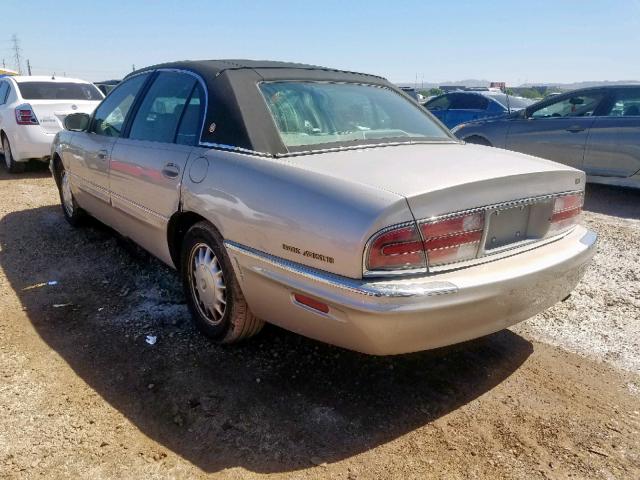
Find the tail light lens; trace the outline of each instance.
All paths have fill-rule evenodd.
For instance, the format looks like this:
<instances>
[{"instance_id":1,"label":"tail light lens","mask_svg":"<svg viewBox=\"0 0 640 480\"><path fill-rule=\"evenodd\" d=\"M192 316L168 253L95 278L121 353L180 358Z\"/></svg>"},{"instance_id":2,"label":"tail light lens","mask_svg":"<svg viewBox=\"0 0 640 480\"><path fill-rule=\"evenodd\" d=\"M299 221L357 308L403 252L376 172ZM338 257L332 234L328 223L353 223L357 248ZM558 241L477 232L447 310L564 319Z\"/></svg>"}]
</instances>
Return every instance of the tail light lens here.
<instances>
[{"instance_id":1,"label":"tail light lens","mask_svg":"<svg viewBox=\"0 0 640 480\"><path fill-rule=\"evenodd\" d=\"M415 225L409 225L396 228L382 232L375 236L369 246L366 265L368 270L383 270L381 271L412 269L419 268L426 268L425 254L423 248L423 243L419 233Z\"/></svg>"},{"instance_id":2,"label":"tail light lens","mask_svg":"<svg viewBox=\"0 0 640 480\"><path fill-rule=\"evenodd\" d=\"M554 205L552 214L550 218L550 226L546 236L551 236L559 233L578 223L582 209L584 198L583 193L557 197L554 201Z\"/></svg>"},{"instance_id":3,"label":"tail light lens","mask_svg":"<svg viewBox=\"0 0 640 480\"><path fill-rule=\"evenodd\" d=\"M421 229L424 240L424 247L429 265L433 266L462 261L476 258L483 235L485 213L483 211L432 222L428 222L421 225Z\"/></svg>"},{"instance_id":4,"label":"tail light lens","mask_svg":"<svg viewBox=\"0 0 640 480\"><path fill-rule=\"evenodd\" d=\"M23 104L16 107L15 110L16 121L18 125L38 125L39 123L35 113L32 108L29 104Z\"/></svg>"}]
</instances>

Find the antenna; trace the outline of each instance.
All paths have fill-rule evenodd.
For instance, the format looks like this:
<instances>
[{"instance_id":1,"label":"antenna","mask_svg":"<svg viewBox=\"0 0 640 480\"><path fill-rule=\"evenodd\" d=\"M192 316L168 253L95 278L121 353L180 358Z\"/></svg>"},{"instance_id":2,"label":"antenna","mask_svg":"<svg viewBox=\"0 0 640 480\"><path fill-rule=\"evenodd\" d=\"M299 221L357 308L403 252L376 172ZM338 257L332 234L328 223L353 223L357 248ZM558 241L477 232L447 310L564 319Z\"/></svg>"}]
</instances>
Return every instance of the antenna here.
<instances>
[{"instance_id":1,"label":"antenna","mask_svg":"<svg viewBox=\"0 0 640 480\"><path fill-rule=\"evenodd\" d=\"M31 71L31 67L29 59L27 59L27 71L29 76L31 76L32 75Z\"/></svg>"},{"instance_id":2,"label":"antenna","mask_svg":"<svg viewBox=\"0 0 640 480\"><path fill-rule=\"evenodd\" d=\"M510 103L509 94L505 84L505 88L506 100L507 104L508 114L511 114Z\"/></svg>"},{"instance_id":3,"label":"antenna","mask_svg":"<svg viewBox=\"0 0 640 480\"><path fill-rule=\"evenodd\" d=\"M18 38L16 34L13 34L11 40L13 44L14 56L14 62L17 70L19 74L22 74L21 57L21 53L20 44Z\"/></svg>"}]
</instances>

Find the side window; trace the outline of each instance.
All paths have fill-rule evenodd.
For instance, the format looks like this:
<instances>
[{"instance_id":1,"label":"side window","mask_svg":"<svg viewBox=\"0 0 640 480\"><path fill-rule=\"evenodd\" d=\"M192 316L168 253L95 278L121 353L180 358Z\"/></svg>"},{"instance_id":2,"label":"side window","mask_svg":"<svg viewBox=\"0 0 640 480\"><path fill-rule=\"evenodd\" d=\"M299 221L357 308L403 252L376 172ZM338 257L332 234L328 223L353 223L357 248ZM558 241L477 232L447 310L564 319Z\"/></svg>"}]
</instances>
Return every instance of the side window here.
<instances>
[{"instance_id":1,"label":"side window","mask_svg":"<svg viewBox=\"0 0 640 480\"><path fill-rule=\"evenodd\" d=\"M476 94L458 94L453 96L449 109L457 109L466 110L470 109L477 110L485 110L488 105L488 99L482 95Z\"/></svg>"},{"instance_id":2,"label":"side window","mask_svg":"<svg viewBox=\"0 0 640 480\"><path fill-rule=\"evenodd\" d=\"M604 115L617 117L624 116L640 116L640 88L636 89L625 89L617 90L615 93L611 109Z\"/></svg>"},{"instance_id":3,"label":"side window","mask_svg":"<svg viewBox=\"0 0 640 480\"><path fill-rule=\"evenodd\" d=\"M186 105L195 84L196 80L193 76L176 72L160 72L145 96L137 112L130 129L129 138L139 140L173 143L176 135L176 131Z\"/></svg>"},{"instance_id":4,"label":"side window","mask_svg":"<svg viewBox=\"0 0 640 480\"><path fill-rule=\"evenodd\" d=\"M533 118L548 118L569 117L592 116L594 112L604 97L604 92L588 92L590 93L578 94L565 98L533 111L530 116Z\"/></svg>"},{"instance_id":5,"label":"side window","mask_svg":"<svg viewBox=\"0 0 640 480\"><path fill-rule=\"evenodd\" d=\"M203 89L199 82L196 82L196 85L192 92L191 97L186 107L182 116L176 137L176 143L186 145L194 146L199 142L201 130L202 116L205 103L205 99Z\"/></svg>"},{"instance_id":6,"label":"side window","mask_svg":"<svg viewBox=\"0 0 640 480\"><path fill-rule=\"evenodd\" d=\"M110 96L103 101L96 110L91 130L95 134L113 137L117 137L121 136L124 123L128 113L138 93L148 77L149 74L140 74L124 82L115 89Z\"/></svg>"},{"instance_id":7,"label":"side window","mask_svg":"<svg viewBox=\"0 0 640 480\"><path fill-rule=\"evenodd\" d=\"M5 82L0 82L0 105L4 104L6 101L6 99L8 91L8 84Z\"/></svg>"},{"instance_id":8,"label":"side window","mask_svg":"<svg viewBox=\"0 0 640 480\"><path fill-rule=\"evenodd\" d=\"M425 105L428 110L446 110L449 108L451 101L451 95L444 95L440 97L430 101Z\"/></svg>"}]
</instances>

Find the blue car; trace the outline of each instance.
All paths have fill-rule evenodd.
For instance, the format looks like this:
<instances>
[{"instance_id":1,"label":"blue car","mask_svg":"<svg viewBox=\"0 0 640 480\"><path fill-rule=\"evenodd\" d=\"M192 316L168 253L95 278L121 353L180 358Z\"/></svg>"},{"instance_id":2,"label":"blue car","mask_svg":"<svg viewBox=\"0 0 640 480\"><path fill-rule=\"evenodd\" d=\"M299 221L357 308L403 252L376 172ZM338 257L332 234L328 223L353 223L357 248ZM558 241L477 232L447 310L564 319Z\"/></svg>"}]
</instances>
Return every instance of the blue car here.
<instances>
[{"instance_id":1,"label":"blue car","mask_svg":"<svg viewBox=\"0 0 640 480\"><path fill-rule=\"evenodd\" d=\"M460 124L474 120L500 116L524 109L534 102L524 98L507 95L499 91L457 91L435 97L428 101L424 106L435 116L450 129Z\"/></svg>"}]
</instances>

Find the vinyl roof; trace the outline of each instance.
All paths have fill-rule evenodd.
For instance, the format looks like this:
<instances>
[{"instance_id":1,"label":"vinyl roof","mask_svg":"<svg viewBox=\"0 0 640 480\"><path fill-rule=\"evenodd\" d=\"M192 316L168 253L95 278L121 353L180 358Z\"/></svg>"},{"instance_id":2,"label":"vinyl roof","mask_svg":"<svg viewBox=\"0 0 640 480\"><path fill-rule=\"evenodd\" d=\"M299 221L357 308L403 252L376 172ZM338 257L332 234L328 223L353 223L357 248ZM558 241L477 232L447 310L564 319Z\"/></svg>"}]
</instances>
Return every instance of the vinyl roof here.
<instances>
[{"instance_id":1,"label":"vinyl roof","mask_svg":"<svg viewBox=\"0 0 640 480\"><path fill-rule=\"evenodd\" d=\"M207 103L200 143L214 147L229 148L235 150L246 150L265 155L274 156L290 153L288 148L284 145L258 86L259 83L267 81L317 81L362 83L385 87L401 92L382 77L318 66L295 63L257 60L200 60L198 61L179 61L149 66L131 73L123 80L142 73L165 69L186 71L194 74L202 80L202 84L206 89Z\"/></svg>"}]
</instances>

